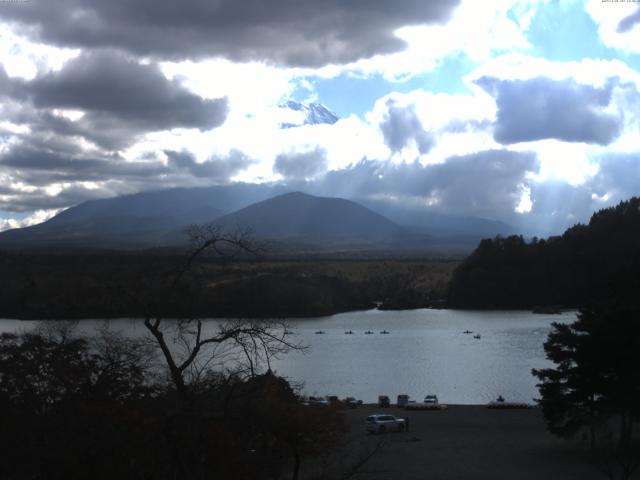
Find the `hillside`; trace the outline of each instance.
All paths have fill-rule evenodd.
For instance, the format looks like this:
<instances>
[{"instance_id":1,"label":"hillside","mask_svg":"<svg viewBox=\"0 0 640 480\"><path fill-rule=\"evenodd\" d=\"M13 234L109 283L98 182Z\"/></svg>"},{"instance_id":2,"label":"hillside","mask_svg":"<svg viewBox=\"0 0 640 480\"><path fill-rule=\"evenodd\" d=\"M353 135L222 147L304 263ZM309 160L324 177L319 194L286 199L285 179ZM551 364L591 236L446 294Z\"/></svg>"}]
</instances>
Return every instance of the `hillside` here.
<instances>
[{"instance_id":1,"label":"hillside","mask_svg":"<svg viewBox=\"0 0 640 480\"><path fill-rule=\"evenodd\" d=\"M184 228L189 225L217 222L232 230L239 225L251 226L257 235L272 240L269 251L275 255L291 255L347 252L379 255L382 247L389 254L415 255L420 252L440 256L468 254L482 238L513 232L512 228L500 222L472 217L457 217L413 209L402 205L390 205L368 199L343 199L301 194L274 199L289 191L287 186L237 183L223 186L180 188L145 192L112 198L88 201L65 210L42 224L0 233L0 249L82 248L87 249L142 249L177 246L185 243ZM269 198L274 200L260 204Z\"/></svg>"},{"instance_id":2,"label":"hillside","mask_svg":"<svg viewBox=\"0 0 640 480\"><path fill-rule=\"evenodd\" d=\"M209 223L222 215L277 194L283 190L271 186L236 184L235 185L200 188L180 188L140 193L113 198L88 201L68 209L42 224L0 233L0 248L60 247L101 248L146 248L167 244L166 234L176 230L180 231L189 224Z\"/></svg>"},{"instance_id":3,"label":"hillside","mask_svg":"<svg viewBox=\"0 0 640 480\"><path fill-rule=\"evenodd\" d=\"M457 269L454 273L448 297L449 304L454 307L471 308L523 308L552 305L574 307L614 298L636 301L637 293L640 289L640 281L637 273L640 268L640 198L635 197L614 207L602 210L593 214L588 225L577 225L567 230L562 236L528 242L519 236L483 240L478 247Z\"/></svg>"},{"instance_id":4,"label":"hillside","mask_svg":"<svg viewBox=\"0 0 640 480\"><path fill-rule=\"evenodd\" d=\"M295 192L278 196L252 205L218 219L214 222L229 230L238 227L251 229L255 236L261 238L297 238L315 241L322 240L343 240L382 241L393 242L406 233L401 227L379 214L348 200L337 198L316 197L299 192Z\"/></svg>"}]
</instances>

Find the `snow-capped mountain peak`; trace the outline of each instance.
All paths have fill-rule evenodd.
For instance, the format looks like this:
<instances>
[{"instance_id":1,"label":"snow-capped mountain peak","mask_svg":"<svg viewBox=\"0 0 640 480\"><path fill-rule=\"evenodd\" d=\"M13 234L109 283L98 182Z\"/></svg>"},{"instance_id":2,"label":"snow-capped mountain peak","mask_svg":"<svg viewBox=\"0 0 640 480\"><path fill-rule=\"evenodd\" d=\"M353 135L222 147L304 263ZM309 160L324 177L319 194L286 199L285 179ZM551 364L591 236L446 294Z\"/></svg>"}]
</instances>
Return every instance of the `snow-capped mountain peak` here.
<instances>
[{"instance_id":1,"label":"snow-capped mountain peak","mask_svg":"<svg viewBox=\"0 0 640 480\"><path fill-rule=\"evenodd\" d=\"M339 117L325 106L319 103L311 103L307 104L290 100L280 106L280 108L287 109L296 112L300 112L301 116L297 121L282 123L280 128L289 128L298 127L304 125L333 124L339 120Z\"/></svg>"}]
</instances>

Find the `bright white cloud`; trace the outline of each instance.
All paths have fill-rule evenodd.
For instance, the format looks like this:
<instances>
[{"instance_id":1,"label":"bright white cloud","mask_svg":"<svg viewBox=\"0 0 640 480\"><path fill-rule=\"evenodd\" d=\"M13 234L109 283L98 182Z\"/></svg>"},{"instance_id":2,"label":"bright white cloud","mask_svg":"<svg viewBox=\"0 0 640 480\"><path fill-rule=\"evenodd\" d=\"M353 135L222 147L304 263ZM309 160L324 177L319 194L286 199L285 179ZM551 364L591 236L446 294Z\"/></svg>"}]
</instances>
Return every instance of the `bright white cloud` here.
<instances>
[{"instance_id":1,"label":"bright white cloud","mask_svg":"<svg viewBox=\"0 0 640 480\"><path fill-rule=\"evenodd\" d=\"M463 79L468 88L473 89L475 83L479 78L487 76L500 79L519 80L524 80L536 77L544 77L555 80L572 79L578 83L598 87L605 86L611 77L617 77L626 82L632 82L640 85L640 73L630 67L625 63L619 60L597 60L586 58L580 61L563 62L534 57L519 53L499 55L484 63Z\"/></svg>"},{"instance_id":2,"label":"bright white cloud","mask_svg":"<svg viewBox=\"0 0 640 480\"><path fill-rule=\"evenodd\" d=\"M191 61L175 62L164 62L162 66L163 72L171 79L176 78L180 80L183 85L204 98L212 99L226 96L229 100L230 117L242 117L246 116L259 117L266 114L291 94L296 85L294 81L297 70L291 69L277 68L260 62L242 63L235 63L222 59L215 59L196 62Z\"/></svg>"},{"instance_id":3,"label":"bright white cloud","mask_svg":"<svg viewBox=\"0 0 640 480\"><path fill-rule=\"evenodd\" d=\"M586 10L598 26L599 35L606 46L619 49L628 53L640 53L640 18L638 18L636 22L634 17L640 17L640 9L637 2L608 2L601 0L590 0L586 6Z\"/></svg>"},{"instance_id":4,"label":"bright white cloud","mask_svg":"<svg viewBox=\"0 0 640 480\"><path fill-rule=\"evenodd\" d=\"M15 34L7 24L0 23L0 64L5 70L8 76L32 80L40 72L44 72L52 70L60 70L65 62L79 55L80 51L76 49L64 49L30 41L26 38Z\"/></svg>"},{"instance_id":5,"label":"bright white cloud","mask_svg":"<svg viewBox=\"0 0 640 480\"><path fill-rule=\"evenodd\" d=\"M3 231L11 229L27 227L41 223L51 218L59 213L62 209L52 209L48 210L37 210L30 215L22 219L10 218L0 218L0 231Z\"/></svg>"}]
</instances>

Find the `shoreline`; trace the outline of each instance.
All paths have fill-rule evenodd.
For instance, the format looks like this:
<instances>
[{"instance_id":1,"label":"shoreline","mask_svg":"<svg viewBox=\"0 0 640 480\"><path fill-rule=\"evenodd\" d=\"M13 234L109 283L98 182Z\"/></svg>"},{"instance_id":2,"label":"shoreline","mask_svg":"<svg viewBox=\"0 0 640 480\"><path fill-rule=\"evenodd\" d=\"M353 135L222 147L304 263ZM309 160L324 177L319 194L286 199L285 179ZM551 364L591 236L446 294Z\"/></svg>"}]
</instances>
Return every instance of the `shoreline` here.
<instances>
[{"instance_id":1,"label":"shoreline","mask_svg":"<svg viewBox=\"0 0 640 480\"><path fill-rule=\"evenodd\" d=\"M530 308L466 308L442 306L426 306L422 307L399 309L387 309L375 307L371 308L359 308L333 311L329 313L311 313L303 315L289 315L285 317L271 316L234 316L206 317L194 316L192 320L214 321L243 319L248 320L275 320L279 321L315 319L328 318L340 315L352 313L377 311L382 312L403 312L429 310L471 312L481 312L485 313L496 312L504 313L515 312L524 312L542 316L557 316L566 313L577 312L578 308L563 308L557 311L551 312L537 312ZM130 317L116 316L111 317L96 315L78 318L74 317L68 317L60 318L56 317L40 318L23 317L7 318L0 317L0 322L5 321L33 322L50 321L76 321L80 322L87 321L143 321L145 317L141 316L134 316ZM178 319L178 317L167 317L163 320L173 321Z\"/></svg>"}]
</instances>

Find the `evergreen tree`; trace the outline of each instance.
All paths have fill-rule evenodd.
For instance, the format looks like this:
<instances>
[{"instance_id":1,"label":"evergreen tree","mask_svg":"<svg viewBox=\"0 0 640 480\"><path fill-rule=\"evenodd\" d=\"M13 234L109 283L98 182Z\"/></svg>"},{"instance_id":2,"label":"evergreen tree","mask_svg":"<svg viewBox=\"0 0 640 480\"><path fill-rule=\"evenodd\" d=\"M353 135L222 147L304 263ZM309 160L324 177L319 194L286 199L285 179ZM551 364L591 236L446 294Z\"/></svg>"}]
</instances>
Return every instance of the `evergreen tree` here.
<instances>
[{"instance_id":1,"label":"evergreen tree","mask_svg":"<svg viewBox=\"0 0 640 480\"><path fill-rule=\"evenodd\" d=\"M581 309L578 314L578 320L570 325L555 323L544 346L547 357L557 365L553 368L532 371L542 382L538 385L541 396L539 403L550 431L557 435L567 438L586 428L589 432L592 448L597 445L599 429L608 429L612 424L617 424L615 455L621 478L628 478L638 465L637 443L633 437L633 425L640 417L640 308L634 304L611 303L607 305Z\"/></svg>"}]
</instances>

